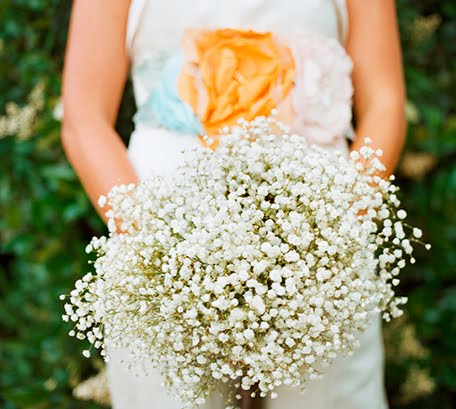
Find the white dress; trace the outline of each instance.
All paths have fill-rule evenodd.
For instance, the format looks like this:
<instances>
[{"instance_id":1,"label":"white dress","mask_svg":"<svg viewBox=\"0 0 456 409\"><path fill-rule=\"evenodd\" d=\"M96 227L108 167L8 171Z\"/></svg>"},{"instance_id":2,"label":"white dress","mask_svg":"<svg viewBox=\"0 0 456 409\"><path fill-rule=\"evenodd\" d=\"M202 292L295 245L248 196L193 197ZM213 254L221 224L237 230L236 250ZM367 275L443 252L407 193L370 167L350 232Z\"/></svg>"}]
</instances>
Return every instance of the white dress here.
<instances>
[{"instance_id":1,"label":"white dress","mask_svg":"<svg viewBox=\"0 0 456 409\"><path fill-rule=\"evenodd\" d=\"M160 63L164 55L178 46L182 32L186 27L221 27L269 31L305 28L344 41L348 22L344 0L249 0L132 0L128 20L126 45L131 58L134 92L138 108L144 103L157 79ZM335 364L329 368L323 379L309 383L306 393L302 394L297 391L284 388L278 390L279 398L274 400L268 398L264 405L265 409L387 409L383 383L383 351L380 319L376 319L360 337L361 346L352 356L337 359ZM201 144L197 137L164 129L149 123L137 121L129 146L129 156L140 178L147 177L152 171L169 172L181 161L180 149ZM158 371L147 376L135 377L119 362L126 357L126 351L115 351L108 366L108 377L114 409L179 409L181 404L165 393ZM223 400L218 396L212 396L203 407L209 409L224 408ZM347 149L346 143L342 138L336 148Z\"/></svg>"}]
</instances>

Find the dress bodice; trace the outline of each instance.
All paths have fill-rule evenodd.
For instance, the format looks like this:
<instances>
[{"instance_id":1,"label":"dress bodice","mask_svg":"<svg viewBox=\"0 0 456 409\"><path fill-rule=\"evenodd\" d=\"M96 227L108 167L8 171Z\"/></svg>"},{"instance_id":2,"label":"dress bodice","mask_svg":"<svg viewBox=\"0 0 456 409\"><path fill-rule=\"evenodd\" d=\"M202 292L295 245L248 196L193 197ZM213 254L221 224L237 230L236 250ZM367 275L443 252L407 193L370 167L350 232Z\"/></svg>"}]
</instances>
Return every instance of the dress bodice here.
<instances>
[{"instance_id":1,"label":"dress bodice","mask_svg":"<svg viewBox=\"0 0 456 409\"><path fill-rule=\"evenodd\" d=\"M160 65L166 53L177 47L184 29L190 27L201 27L214 28L225 27L263 31L285 31L297 29L308 29L343 42L347 31L347 17L345 0L266 0L132 0L128 20L126 45L132 62L132 76L137 104L141 105L146 98L158 74ZM147 80L141 74L145 60L149 62ZM153 69L154 64L158 69Z\"/></svg>"}]
</instances>

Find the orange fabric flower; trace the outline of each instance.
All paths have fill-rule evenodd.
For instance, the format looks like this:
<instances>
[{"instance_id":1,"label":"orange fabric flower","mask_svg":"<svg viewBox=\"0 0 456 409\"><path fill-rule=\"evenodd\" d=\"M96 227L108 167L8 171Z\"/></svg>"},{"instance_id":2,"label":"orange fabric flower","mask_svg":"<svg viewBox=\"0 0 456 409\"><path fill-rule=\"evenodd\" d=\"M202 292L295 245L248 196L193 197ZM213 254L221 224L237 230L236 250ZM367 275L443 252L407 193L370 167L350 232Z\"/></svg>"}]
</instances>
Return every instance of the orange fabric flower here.
<instances>
[{"instance_id":1,"label":"orange fabric flower","mask_svg":"<svg viewBox=\"0 0 456 409\"><path fill-rule=\"evenodd\" d=\"M249 120L261 115L268 115L289 92L293 85L295 66L291 52L288 47L279 43L272 34L232 29L220 29L216 30L186 30L183 40L184 63L178 81L178 92L181 98L192 107L209 135L216 135L222 127L234 125L240 117Z\"/></svg>"}]
</instances>

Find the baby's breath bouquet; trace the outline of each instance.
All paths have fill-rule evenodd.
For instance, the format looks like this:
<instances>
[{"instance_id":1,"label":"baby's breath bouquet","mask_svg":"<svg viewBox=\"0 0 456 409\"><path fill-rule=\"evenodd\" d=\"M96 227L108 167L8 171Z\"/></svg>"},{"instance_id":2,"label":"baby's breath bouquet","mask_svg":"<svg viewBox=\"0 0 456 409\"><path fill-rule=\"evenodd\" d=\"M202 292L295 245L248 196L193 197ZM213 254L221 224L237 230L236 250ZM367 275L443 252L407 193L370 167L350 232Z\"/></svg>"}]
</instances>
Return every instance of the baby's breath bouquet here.
<instances>
[{"instance_id":1,"label":"baby's breath bouquet","mask_svg":"<svg viewBox=\"0 0 456 409\"><path fill-rule=\"evenodd\" d=\"M84 276L69 295L63 318L76 322L71 335L88 339L107 360L112 349L127 348L134 367L156 366L161 370L166 385L179 396L184 408L197 406L220 385L233 382L245 390L255 387L261 396L277 397L275 390L278 386L304 387L307 381L318 377L337 356L349 353L357 347L357 336L379 312L387 320L401 314L400 306L406 299L395 296L394 286L398 284L398 273L412 257L412 242L419 241L422 231L406 226L403 221L406 215L396 195L397 187L376 175L383 169L378 153L367 145L347 158L344 153L332 151L308 143L303 136L288 134L284 127L268 117L228 129L216 150L197 147L171 176L155 175L137 185L115 187L100 203L109 205L109 237L93 238L87 250L96 252L95 271Z\"/></svg>"}]
</instances>

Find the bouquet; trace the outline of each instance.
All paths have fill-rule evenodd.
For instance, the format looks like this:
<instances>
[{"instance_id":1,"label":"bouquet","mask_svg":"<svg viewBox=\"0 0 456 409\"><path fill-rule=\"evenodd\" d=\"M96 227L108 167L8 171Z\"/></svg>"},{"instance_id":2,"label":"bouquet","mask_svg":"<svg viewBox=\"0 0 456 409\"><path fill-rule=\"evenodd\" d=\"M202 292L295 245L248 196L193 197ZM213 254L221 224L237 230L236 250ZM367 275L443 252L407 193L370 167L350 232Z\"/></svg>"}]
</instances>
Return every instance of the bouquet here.
<instances>
[{"instance_id":1,"label":"bouquet","mask_svg":"<svg viewBox=\"0 0 456 409\"><path fill-rule=\"evenodd\" d=\"M350 157L309 143L303 136L290 134L284 126L270 118L261 117L226 130L217 150L196 147L172 176L155 175L137 185L117 186L99 204L109 204L109 236L92 239L86 250L97 254L93 270L78 281L68 298L63 319L74 321L75 327L69 334L88 341L108 360L112 349L128 348L134 367L146 370L150 366L159 367L168 388L179 397L185 409L202 404L210 393L229 382L248 390L254 385L261 396L277 397L276 388L283 385L304 388L308 381L320 377L324 368L338 356L350 353L358 346L357 334L365 329L372 317L381 312L386 320L400 315L406 299L395 295L394 287L399 283L397 276L407 261L414 263L412 242L419 242L422 232L403 223L405 214L396 195L398 187L377 175L384 168L379 159L380 153L367 145Z\"/></svg>"}]
</instances>

